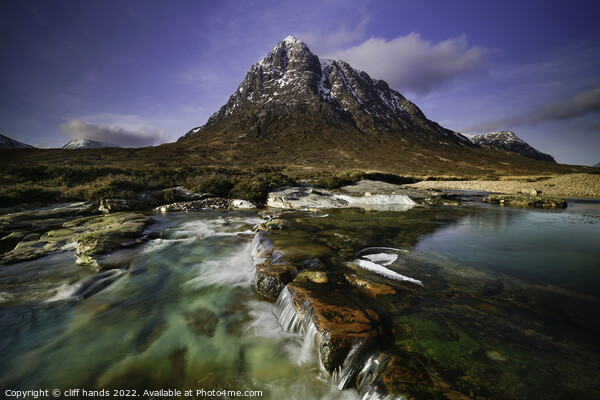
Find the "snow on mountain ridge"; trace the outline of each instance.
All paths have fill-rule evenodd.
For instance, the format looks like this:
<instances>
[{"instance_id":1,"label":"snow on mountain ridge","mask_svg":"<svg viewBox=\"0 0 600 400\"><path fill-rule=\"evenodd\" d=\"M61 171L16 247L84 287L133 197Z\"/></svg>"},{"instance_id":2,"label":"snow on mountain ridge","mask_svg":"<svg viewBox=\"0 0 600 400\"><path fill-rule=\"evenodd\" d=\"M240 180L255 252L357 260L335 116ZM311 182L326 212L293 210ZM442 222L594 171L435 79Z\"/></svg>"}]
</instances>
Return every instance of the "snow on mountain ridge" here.
<instances>
[{"instance_id":1,"label":"snow on mountain ridge","mask_svg":"<svg viewBox=\"0 0 600 400\"><path fill-rule=\"evenodd\" d=\"M91 149L111 147L121 147L116 145L109 143L91 140L89 139L74 139L61 146L61 149Z\"/></svg>"},{"instance_id":2,"label":"snow on mountain ridge","mask_svg":"<svg viewBox=\"0 0 600 400\"><path fill-rule=\"evenodd\" d=\"M556 162L552 156L548 154L540 152L518 137L511 131L499 131L477 135L471 135L465 136L475 144L488 146L498 148L517 153L523 156L544 161Z\"/></svg>"}]
</instances>

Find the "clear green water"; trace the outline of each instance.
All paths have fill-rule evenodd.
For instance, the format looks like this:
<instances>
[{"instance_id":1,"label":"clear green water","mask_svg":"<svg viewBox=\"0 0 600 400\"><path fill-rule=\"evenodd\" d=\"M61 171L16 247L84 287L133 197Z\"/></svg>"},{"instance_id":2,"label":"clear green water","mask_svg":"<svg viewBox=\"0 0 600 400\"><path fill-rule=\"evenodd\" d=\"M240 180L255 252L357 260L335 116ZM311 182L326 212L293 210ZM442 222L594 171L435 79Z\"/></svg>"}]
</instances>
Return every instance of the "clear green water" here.
<instances>
[{"instance_id":1,"label":"clear green water","mask_svg":"<svg viewBox=\"0 0 600 400\"><path fill-rule=\"evenodd\" d=\"M252 288L251 227L260 221L255 211L241 212L204 212L158 216L161 238L110 256L122 263L123 272L107 278L105 286L86 292L81 286L92 274L75 265L72 251L54 254L35 261L0 267L0 389L5 389L101 388L149 389L261 390L264 398L281 399L359 398L355 390L339 391L298 336L282 332L273 313L273 304L257 297ZM274 238L274 242L321 256L328 268L343 268L363 247L390 246L408 251L387 268L423 281L426 292L409 309L399 305L404 299L392 299L386 302L398 346L427 356L448 381L462 381L481 387L483 398L522 398L538 389L558 393L557 398L581 398L598 393L599 359L600 210L597 203L577 203L566 211L539 211L477 206L442 209L414 209L404 212L365 212L354 210L332 210L326 215L300 213L290 216L297 228ZM481 297L473 289L483 280L500 280L506 289L500 297Z\"/></svg>"}]
</instances>

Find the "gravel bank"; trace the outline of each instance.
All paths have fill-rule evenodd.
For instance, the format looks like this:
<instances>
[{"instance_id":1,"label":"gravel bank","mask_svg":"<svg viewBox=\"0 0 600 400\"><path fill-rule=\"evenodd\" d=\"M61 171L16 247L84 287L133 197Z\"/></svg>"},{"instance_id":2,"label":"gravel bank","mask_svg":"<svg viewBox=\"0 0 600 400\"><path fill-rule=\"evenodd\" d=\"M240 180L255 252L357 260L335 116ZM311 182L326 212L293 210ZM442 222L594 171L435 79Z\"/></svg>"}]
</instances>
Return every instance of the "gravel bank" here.
<instances>
[{"instance_id":1,"label":"gravel bank","mask_svg":"<svg viewBox=\"0 0 600 400\"><path fill-rule=\"evenodd\" d=\"M538 190L542 196L566 197L575 197L600 198L600 174L569 174L535 182L529 182L522 180L492 181L425 181L405 186L423 189L427 189L431 188L440 189L480 191L509 194L518 194L525 190Z\"/></svg>"}]
</instances>

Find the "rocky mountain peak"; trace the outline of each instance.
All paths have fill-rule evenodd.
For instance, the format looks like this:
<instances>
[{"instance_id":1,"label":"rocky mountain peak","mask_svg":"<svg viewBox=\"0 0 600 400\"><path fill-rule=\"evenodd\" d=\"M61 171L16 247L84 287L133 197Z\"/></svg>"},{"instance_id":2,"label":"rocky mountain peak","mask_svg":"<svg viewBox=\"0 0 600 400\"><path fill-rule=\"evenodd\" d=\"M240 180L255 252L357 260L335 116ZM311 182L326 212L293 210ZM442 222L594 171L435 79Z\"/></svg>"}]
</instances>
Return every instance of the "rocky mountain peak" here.
<instances>
[{"instance_id":1,"label":"rocky mountain peak","mask_svg":"<svg viewBox=\"0 0 600 400\"><path fill-rule=\"evenodd\" d=\"M475 144L493 147L517 153L525 157L545 161L556 162L552 156L548 154L540 152L518 137L514 132L505 130L477 135L472 135L467 137Z\"/></svg>"},{"instance_id":2,"label":"rocky mountain peak","mask_svg":"<svg viewBox=\"0 0 600 400\"><path fill-rule=\"evenodd\" d=\"M371 78L367 73L353 68L346 61L322 59L312 53L306 44L291 35L277 44L263 59L252 66L243 81L227 103L202 126L192 129L182 139L196 136L210 129L218 133L236 131L240 138L278 134L301 125L309 129L322 129L326 127L334 127L348 132L357 131L361 134L381 132L416 135L461 143L471 143L465 139L427 119L420 109L392 88L384 81Z\"/></svg>"}]
</instances>

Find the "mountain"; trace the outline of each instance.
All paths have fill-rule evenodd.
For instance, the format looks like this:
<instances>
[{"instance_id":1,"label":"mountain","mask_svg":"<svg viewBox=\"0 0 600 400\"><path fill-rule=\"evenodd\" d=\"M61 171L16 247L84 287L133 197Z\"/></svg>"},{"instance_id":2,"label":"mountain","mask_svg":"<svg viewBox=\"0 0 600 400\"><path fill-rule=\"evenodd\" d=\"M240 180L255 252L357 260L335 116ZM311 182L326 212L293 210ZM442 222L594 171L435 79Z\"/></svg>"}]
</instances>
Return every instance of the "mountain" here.
<instances>
[{"instance_id":1,"label":"mountain","mask_svg":"<svg viewBox=\"0 0 600 400\"><path fill-rule=\"evenodd\" d=\"M20 142L0 134L0 149L17 149L34 148L33 146Z\"/></svg>"},{"instance_id":2,"label":"mountain","mask_svg":"<svg viewBox=\"0 0 600 400\"><path fill-rule=\"evenodd\" d=\"M353 68L345 61L320 59L302 42L291 36L279 43L260 61L250 67L244 79L229 99L204 125L195 127L177 141L158 146L132 149L116 148L99 149L92 154L88 152L43 150L43 157L37 152L12 152L4 154L0 163L44 162L48 164L81 163L97 163L142 168L157 166L161 168L222 168L233 171L264 171L281 170L293 176L314 176L323 172L371 171L418 177L490 177L506 175L523 175L574 172L574 167L534 160L514 153L476 145L462 135L451 131L428 119L420 109L384 81L372 78L365 72Z\"/></svg>"},{"instance_id":3,"label":"mountain","mask_svg":"<svg viewBox=\"0 0 600 400\"><path fill-rule=\"evenodd\" d=\"M556 162L551 155L540 152L518 137L512 131L500 131L477 135L464 135L475 144L480 145L484 145L514 152L526 157L543 161Z\"/></svg>"},{"instance_id":4,"label":"mountain","mask_svg":"<svg viewBox=\"0 0 600 400\"><path fill-rule=\"evenodd\" d=\"M202 136L235 134L239 140L250 140L290 136L309 136L318 132L326 135L332 130L342 131L345 137L369 134L393 133L457 143L470 144L468 140L426 118L419 108L390 87L385 81L371 78L367 73L354 69L346 62L339 60L320 59L302 42L291 36L282 41L262 60L251 67L244 80L226 104L208 120L204 126L194 128L179 140Z\"/></svg>"},{"instance_id":5,"label":"mountain","mask_svg":"<svg viewBox=\"0 0 600 400\"><path fill-rule=\"evenodd\" d=\"M597 163L591 167L597 168L600 168L600 162L598 163Z\"/></svg>"},{"instance_id":6,"label":"mountain","mask_svg":"<svg viewBox=\"0 0 600 400\"><path fill-rule=\"evenodd\" d=\"M94 149L110 147L121 147L116 145L104 142L97 141L86 139L74 139L61 146L61 149Z\"/></svg>"}]
</instances>

